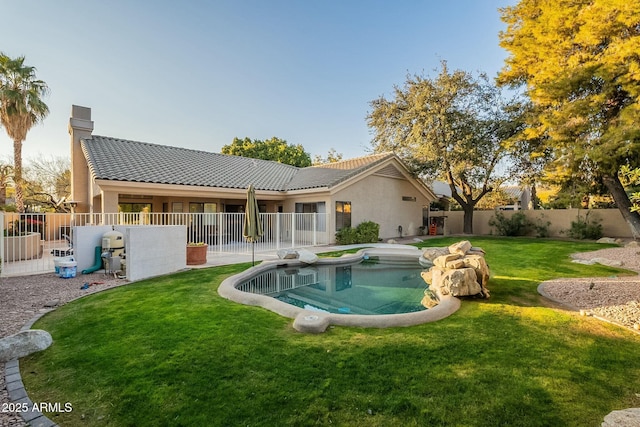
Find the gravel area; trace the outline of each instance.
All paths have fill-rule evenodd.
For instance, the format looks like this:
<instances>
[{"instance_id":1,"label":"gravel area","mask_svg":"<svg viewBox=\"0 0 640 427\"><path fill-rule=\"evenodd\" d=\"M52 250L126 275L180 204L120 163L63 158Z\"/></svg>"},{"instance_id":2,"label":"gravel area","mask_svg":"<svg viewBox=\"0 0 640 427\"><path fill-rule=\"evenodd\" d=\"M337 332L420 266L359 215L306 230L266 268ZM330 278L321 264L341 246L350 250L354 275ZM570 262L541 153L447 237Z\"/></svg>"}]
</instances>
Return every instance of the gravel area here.
<instances>
[{"instance_id":1,"label":"gravel area","mask_svg":"<svg viewBox=\"0 0 640 427\"><path fill-rule=\"evenodd\" d=\"M623 276L622 277L594 278L562 279L553 280L542 283L538 290L544 295L586 315L594 315L636 331L640 330L640 276ZM640 247L632 243L624 247L604 249L592 252L578 253L571 255L574 260L581 262L597 260L602 263L622 264L620 267L640 273Z\"/></svg>"},{"instance_id":2,"label":"gravel area","mask_svg":"<svg viewBox=\"0 0 640 427\"><path fill-rule=\"evenodd\" d=\"M17 332L31 319L37 314L68 302L79 297L105 289L127 284L125 280L105 275L101 271L88 275L79 275L75 278L63 279L51 274L0 278L0 338ZM567 279L555 280L544 282L539 289L543 295L574 309L598 316L633 329L640 329L640 276L627 277ZM596 259L622 262L622 267L640 273L640 247L632 245L619 248L608 248L592 252L573 254L574 259L584 261ZM17 413L0 412L0 427L22 427L26 425ZM0 405L9 402L4 377L4 366L0 364ZM88 289L81 289L84 283L91 284Z\"/></svg>"},{"instance_id":3,"label":"gravel area","mask_svg":"<svg viewBox=\"0 0 640 427\"><path fill-rule=\"evenodd\" d=\"M124 280L105 275L99 271L88 275L79 274L76 278L63 279L58 277L54 273L48 274L0 278L0 338L19 332L22 327L36 315L66 303L76 298L108 288L119 286L128 283ZM17 412L5 412L1 405L9 403L8 393L6 389L5 380L4 364L0 364L0 427L22 427L27 426ZM80 289L86 283L90 284L88 289Z\"/></svg>"}]
</instances>

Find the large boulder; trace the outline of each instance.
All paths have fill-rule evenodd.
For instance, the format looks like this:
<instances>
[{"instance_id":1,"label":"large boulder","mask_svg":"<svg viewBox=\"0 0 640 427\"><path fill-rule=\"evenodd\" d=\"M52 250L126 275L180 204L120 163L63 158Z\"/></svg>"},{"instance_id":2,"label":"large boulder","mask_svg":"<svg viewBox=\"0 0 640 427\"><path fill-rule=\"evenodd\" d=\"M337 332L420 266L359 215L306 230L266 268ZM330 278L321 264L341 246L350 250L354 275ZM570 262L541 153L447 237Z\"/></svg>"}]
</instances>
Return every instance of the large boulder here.
<instances>
[{"instance_id":1,"label":"large boulder","mask_svg":"<svg viewBox=\"0 0 640 427\"><path fill-rule=\"evenodd\" d=\"M11 360L17 359L48 348L53 342L51 335L47 331L41 330L34 329L25 331L0 339L0 363L5 363Z\"/></svg>"},{"instance_id":2,"label":"large boulder","mask_svg":"<svg viewBox=\"0 0 640 427\"><path fill-rule=\"evenodd\" d=\"M472 248L472 244L468 241L464 240L451 245L448 248L449 252L453 254L457 254L461 256L462 256L466 255L468 251Z\"/></svg>"},{"instance_id":3,"label":"large boulder","mask_svg":"<svg viewBox=\"0 0 640 427\"><path fill-rule=\"evenodd\" d=\"M432 262L437 258L443 255L449 254L449 250L448 248L438 247L432 247L428 248L424 248L423 250L422 257L423 258Z\"/></svg>"},{"instance_id":4,"label":"large boulder","mask_svg":"<svg viewBox=\"0 0 640 427\"><path fill-rule=\"evenodd\" d=\"M443 295L462 296L474 296L482 293L482 286L477 282L475 270L471 268L464 268L448 270L443 270L438 273L438 269L434 268L434 272L433 276L435 282L435 276L439 274L438 280L440 293Z\"/></svg>"},{"instance_id":5,"label":"large boulder","mask_svg":"<svg viewBox=\"0 0 640 427\"><path fill-rule=\"evenodd\" d=\"M490 275L489 267L484 257L479 255L468 255L461 259L465 267L469 268L473 268L476 273L478 283L484 287L488 283Z\"/></svg>"},{"instance_id":6,"label":"large boulder","mask_svg":"<svg viewBox=\"0 0 640 427\"><path fill-rule=\"evenodd\" d=\"M427 267L429 259L434 265L427 271L423 271L421 275L424 281L428 284L431 292L441 295L464 296L480 296L488 298L489 294L487 287L490 275L489 267L484 257L485 253L483 249L477 247L473 247L469 241L461 241L446 248L428 248L424 250L420 260L421 265ZM426 297L421 303L427 308L433 303Z\"/></svg>"},{"instance_id":7,"label":"large boulder","mask_svg":"<svg viewBox=\"0 0 640 427\"><path fill-rule=\"evenodd\" d=\"M458 254L447 253L449 254L442 255L433 260L433 262L435 267L446 268L447 263L458 259L462 256Z\"/></svg>"}]
</instances>

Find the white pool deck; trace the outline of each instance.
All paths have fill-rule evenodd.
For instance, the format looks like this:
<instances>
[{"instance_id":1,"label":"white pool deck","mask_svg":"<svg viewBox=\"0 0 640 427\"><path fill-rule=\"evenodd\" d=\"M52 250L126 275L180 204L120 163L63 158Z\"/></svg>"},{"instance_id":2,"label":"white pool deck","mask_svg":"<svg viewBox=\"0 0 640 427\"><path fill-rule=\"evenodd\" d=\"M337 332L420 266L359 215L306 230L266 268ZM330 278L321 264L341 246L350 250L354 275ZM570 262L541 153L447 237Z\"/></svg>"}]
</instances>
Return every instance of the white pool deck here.
<instances>
[{"instance_id":1,"label":"white pool deck","mask_svg":"<svg viewBox=\"0 0 640 427\"><path fill-rule=\"evenodd\" d=\"M457 311L461 304L460 300L449 295L438 295L440 301L438 305L432 308L417 312L396 314L374 315L341 314L320 312L303 309L283 302L269 296L244 292L237 289L236 285L262 271L273 268L276 263L287 263L293 265L305 265L297 260L287 260L279 259L275 254L256 254L256 261L274 261L261 263L241 273L224 280L217 291L222 297L242 304L262 307L286 317L294 319L293 328L301 332L312 333L322 333L331 325L349 326L371 328L381 328L411 326L431 322L442 319ZM330 264L358 259L364 255L393 256L414 256L418 258L422 251L414 246L410 246L402 244L369 244L334 247L321 247L311 248L315 253L354 248L364 248L356 254L348 255L334 259L319 259L318 264ZM240 261L237 256L232 263L222 258L215 260L218 264L209 264L214 265L251 261L251 254Z\"/></svg>"}]
</instances>

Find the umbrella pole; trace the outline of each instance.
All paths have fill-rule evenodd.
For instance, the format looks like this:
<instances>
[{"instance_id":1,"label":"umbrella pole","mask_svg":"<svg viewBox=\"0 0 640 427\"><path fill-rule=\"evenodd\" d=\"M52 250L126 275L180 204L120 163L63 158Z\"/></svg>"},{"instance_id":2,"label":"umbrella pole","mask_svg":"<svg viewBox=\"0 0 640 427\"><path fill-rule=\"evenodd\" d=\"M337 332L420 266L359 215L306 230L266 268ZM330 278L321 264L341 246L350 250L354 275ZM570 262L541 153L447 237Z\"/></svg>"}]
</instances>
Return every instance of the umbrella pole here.
<instances>
[{"instance_id":1,"label":"umbrella pole","mask_svg":"<svg viewBox=\"0 0 640 427\"><path fill-rule=\"evenodd\" d=\"M252 242L252 266L255 266L255 242Z\"/></svg>"}]
</instances>

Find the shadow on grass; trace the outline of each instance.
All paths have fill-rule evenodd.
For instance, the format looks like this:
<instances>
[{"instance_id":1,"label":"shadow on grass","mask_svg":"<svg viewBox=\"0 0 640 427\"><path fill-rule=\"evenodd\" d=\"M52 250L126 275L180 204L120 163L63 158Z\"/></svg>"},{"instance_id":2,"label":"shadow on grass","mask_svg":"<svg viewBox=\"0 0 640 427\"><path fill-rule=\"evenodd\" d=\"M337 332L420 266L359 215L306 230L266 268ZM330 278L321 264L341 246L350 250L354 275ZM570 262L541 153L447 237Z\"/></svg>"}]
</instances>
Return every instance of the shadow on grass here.
<instances>
[{"instance_id":1,"label":"shadow on grass","mask_svg":"<svg viewBox=\"0 0 640 427\"><path fill-rule=\"evenodd\" d=\"M534 302L536 280L548 273L539 273L532 280L518 267L501 267L507 258L496 255L490 262L501 272L493 281L492 299L465 302L460 310L445 320L407 328L375 329L333 327L320 336L295 333L290 320L256 307L243 306L218 297L217 288L225 277L246 269L247 265L196 270L129 285L76 301L45 316L35 326L52 332L54 346L22 360L21 370L28 391L33 401L72 402L72 413L48 414L56 422L65 426L88 425L352 425L385 426L459 425L498 426L597 425L609 411L640 404L634 397L640 380L640 359L636 358L640 338L626 331L541 306L517 303L521 300Z\"/></svg>"}]
</instances>

